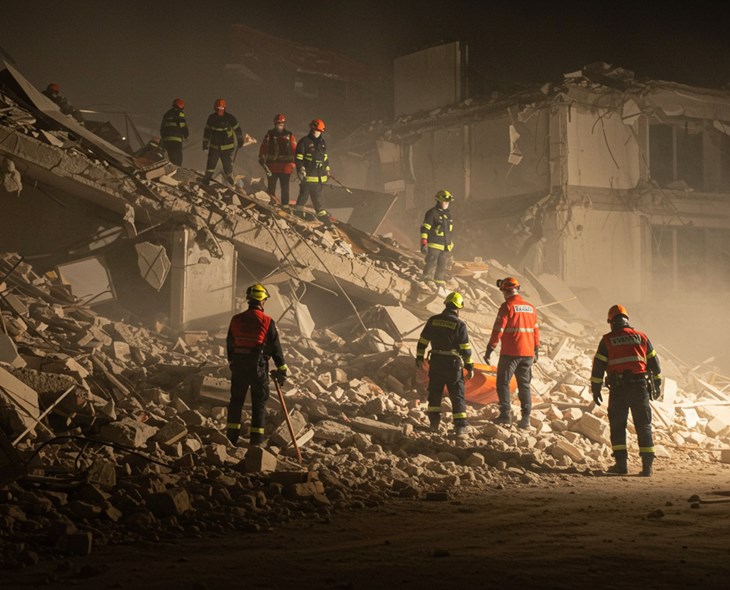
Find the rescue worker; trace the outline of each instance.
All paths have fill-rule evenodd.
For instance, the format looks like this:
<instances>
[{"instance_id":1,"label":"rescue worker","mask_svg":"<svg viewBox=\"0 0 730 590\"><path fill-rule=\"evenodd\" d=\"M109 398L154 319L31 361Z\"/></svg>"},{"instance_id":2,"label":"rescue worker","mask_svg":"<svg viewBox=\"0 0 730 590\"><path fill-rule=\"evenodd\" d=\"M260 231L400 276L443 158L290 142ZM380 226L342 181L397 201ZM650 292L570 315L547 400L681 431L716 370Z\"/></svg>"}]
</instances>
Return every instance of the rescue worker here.
<instances>
[{"instance_id":1,"label":"rescue worker","mask_svg":"<svg viewBox=\"0 0 730 590\"><path fill-rule=\"evenodd\" d=\"M177 98L173 101L171 108L163 115L160 130L161 142L167 153L169 161L177 166L181 166L183 158L183 150L182 145L184 140L188 138L189 132L186 121L186 116L184 111L185 103L183 99Z\"/></svg>"},{"instance_id":2,"label":"rescue worker","mask_svg":"<svg viewBox=\"0 0 730 590\"><path fill-rule=\"evenodd\" d=\"M233 161L235 149L243 147L243 135L236 118L226 111L226 101L220 97L214 104L214 113L209 116L207 120L203 138L203 150L208 152L204 181L209 182L214 174L217 163L220 158L227 181L233 185Z\"/></svg>"},{"instance_id":3,"label":"rescue worker","mask_svg":"<svg viewBox=\"0 0 730 590\"><path fill-rule=\"evenodd\" d=\"M521 406L521 417L517 426L523 429L528 428L531 409L531 393L530 386L532 375L532 364L538 360L539 330L536 308L519 295L520 283L513 277L497 280L497 286L502 292L505 301L501 305L495 320L484 358L486 363L490 365L490 358L501 340L501 347L497 370L496 386L499 400L500 413L494 422L498 424L511 424L511 410L509 384L514 374L518 387L518 396Z\"/></svg>"},{"instance_id":4,"label":"rescue worker","mask_svg":"<svg viewBox=\"0 0 730 590\"><path fill-rule=\"evenodd\" d=\"M259 163L267 169L268 179L268 192L274 195L278 179L281 190L281 203L285 205L289 204L289 192L290 176L295 168L294 161L297 143L294 134L285 128L286 118L283 114L277 114L274 118L274 128L269 130L261 143L259 154Z\"/></svg>"},{"instance_id":5,"label":"rescue worker","mask_svg":"<svg viewBox=\"0 0 730 590\"><path fill-rule=\"evenodd\" d=\"M311 121L309 134L300 140L296 148L296 163L300 184L300 190L296 204L297 208L302 208L310 197L318 219L328 227L332 225L329 214L322 204L321 200L322 188L327 181L330 169L325 139L322 134L325 130L325 122L319 118Z\"/></svg>"},{"instance_id":6,"label":"rescue worker","mask_svg":"<svg viewBox=\"0 0 730 590\"><path fill-rule=\"evenodd\" d=\"M83 116L79 110L73 106L65 96L60 95L60 86L56 83L50 83L42 93L54 102L59 108L62 114L71 116L78 121L81 125L85 125L85 121Z\"/></svg>"},{"instance_id":7,"label":"rescue worker","mask_svg":"<svg viewBox=\"0 0 730 590\"><path fill-rule=\"evenodd\" d=\"M264 313L264 306L269 294L264 286L257 283L249 287L246 292L249 309L234 316L231 320L227 336L227 355L232 374L231 381L231 399L228 409L227 437L235 445L240 435L242 411L248 389L251 388L252 408L252 418L250 432L250 444L254 446L260 444L264 435L265 413L265 405L269 395L269 359L273 359L276 367L274 377L280 385L284 383L288 373L275 321Z\"/></svg>"},{"instance_id":8,"label":"rescue worker","mask_svg":"<svg viewBox=\"0 0 730 590\"><path fill-rule=\"evenodd\" d=\"M424 356L427 346L431 344L429 369L428 406L427 413L432 431L438 431L441 415L441 402L445 386L447 388L452 405L452 413L454 428L454 435L460 438L467 436L469 431L467 420L465 397L465 385L462 365L467 371L467 379L472 379L474 363L471 358L471 347L466 324L459 317L459 309L463 308L464 302L462 295L452 291L444 300L445 310L440 314L430 317L420 335L417 345L416 362L417 368L421 368L424 362Z\"/></svg>"},{"instance_id":9,"label":"rescue worker","mask_svg":"<svg viewBox=\"0 0 730 590\"><path fill-rule=\"evenodd\" d=\"M432 281L438 286L445 285L446 274L448 266L452 256L453 243L452 239L453 221L448 207L453 200L452 194L446 190L440 190L435 195L436 205L426 212L421 228L421 253L426 255L423 277L423 281L427 284Z\"/></svg>"},{"instance_id":10,"label":"rescue worker","mask_svg":"<svg viewBox=\"0 0 730 590\"><path fill-rule=\"evenodd\" d=\"M653 384L654 391L661 391L661 376L659 360L646 334L632 328L628 323L629 317L626 308L621 305L613 305L608 311L607 320L612 330L602 337L594 358L591 379L591 387L595 404L600 405L603 400L601 393L604 371L610 394L608 408L610 436L615 464L608 470L612 474L628 474L626 432L629 409L632 415L637 436L642 462L641 476L651 476L654 454L651 420L650 392Z\"/></svg>"}]
</instances>

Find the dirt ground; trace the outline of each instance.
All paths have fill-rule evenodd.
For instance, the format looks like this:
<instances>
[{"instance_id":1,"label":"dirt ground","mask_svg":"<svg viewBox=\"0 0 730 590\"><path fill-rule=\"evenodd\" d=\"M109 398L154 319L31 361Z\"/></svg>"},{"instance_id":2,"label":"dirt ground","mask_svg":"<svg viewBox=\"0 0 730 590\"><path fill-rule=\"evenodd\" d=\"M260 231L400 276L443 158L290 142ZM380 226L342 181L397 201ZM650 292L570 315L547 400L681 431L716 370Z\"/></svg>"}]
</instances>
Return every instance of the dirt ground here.
<instances>
[{"instance_id":1,"label":"dirt ground","mask_svg":"<svg viewBox=\"0 0 730 590\"><path fill-rule=\"evenodd\" d=\"M320 588L328 589L395 588L725 588L730 587L730 503L702 504L694 509L688 500L694 493L703 498L730 498L716 493L730 490L730 465L673 462L658 463L654 478L548 474L536 485L517 484L460 496L455 501L396 501L377 508L337 514L330 522L301 521L273 531L177 542L99 548L88 558L46 562L25 570L0 573L0 589L72 586L81 589L197 589L258 588L263 589Z\"/></svg>"}]
</instances>

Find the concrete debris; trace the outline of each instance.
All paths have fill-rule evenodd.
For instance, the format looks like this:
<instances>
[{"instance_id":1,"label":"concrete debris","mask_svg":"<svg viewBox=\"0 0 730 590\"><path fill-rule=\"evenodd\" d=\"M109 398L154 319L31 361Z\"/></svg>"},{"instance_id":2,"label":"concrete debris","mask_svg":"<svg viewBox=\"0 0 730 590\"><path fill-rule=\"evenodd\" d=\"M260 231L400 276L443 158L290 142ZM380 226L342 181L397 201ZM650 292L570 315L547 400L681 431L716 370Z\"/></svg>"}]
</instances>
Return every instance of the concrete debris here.
<instances>
[{"instance_id":1,"label":"concrete debris","mask_svg":"<svg viewBox=\"0 0 730 590\"><path fill-rule=\"evenodd\" d=\"M127 270L156 289L196 276L200 286L209 282L209 269L233 251L240 261L278 275L267 310L277 319L291 375L282 388L308 471L301 471L292 455L291 437L276 395L268 401L265 438L261 447L232 446L225 435L231 381L225 353L228 312L239 306L229 280L224 298L196 300L196 309L206 310L211 300L219 313L213 324L176 326L161 316L151 321L105 317L77 296L53 273L36 271L16 254L0 254L0 304L8 346L0 352L0 428L12 439L31 427L15 444L19 453L28 454L54 437L64 437L40 448L26 475L16 473L0 490L0 561L6 566L18 565L17 543L35 552L39 530L47 530L58 552L85 556L98 544L160 540L211 533L264 530L307 512L326 518L334 511L375 505L393 498L448 500L460 491L534 483L537 479L580 469L603 470L612 463L605 408L593 405L589 387L591 356L606 325L592 323L584 307L554 276L534 275L537 284L492 260L453 277L447 287L462 292L469 303L462 311L477 359L483 352L499 303L492 273L519 275L525 297L557 304L541 311L543 350L533 370L534 406L529 431L495 425L496 405L468 404L469 440L448 438L450 400L444 398L442 431L430 432L426 415L426 385L415 374L414 351L419 329L428 316L443 309L443 297L420 288L421 261L388 242L362 235L343 223L328 232L255 195L258 188L243 190L201 185L194 173L158 162L143 170L127 169L132 160L113 151L116 167L95 150L58 146L37 132L33 116L0 93L0 99L21 113L12 122L0 121L0 157L23 163L22 170L42 170L46 187L58 178L89 201L125 216L132 207L134 225L170 224L189 233L184 259L200 274L175 276L175 252L168 282L169 263L157 265L167 250L150 235ZM691 371L668 362L664 367L664 398L657 403L655 424L658 472L669 455L730 464L729 380L707 363ZM346 294L356 308L332 317L301 295L306 289ZM251 421L250 402L243 411L244 441ZM105 266L94 263L94 277L107 281ZM93 284L84 294L99 293Z\"/></svg>"}]
</instances>

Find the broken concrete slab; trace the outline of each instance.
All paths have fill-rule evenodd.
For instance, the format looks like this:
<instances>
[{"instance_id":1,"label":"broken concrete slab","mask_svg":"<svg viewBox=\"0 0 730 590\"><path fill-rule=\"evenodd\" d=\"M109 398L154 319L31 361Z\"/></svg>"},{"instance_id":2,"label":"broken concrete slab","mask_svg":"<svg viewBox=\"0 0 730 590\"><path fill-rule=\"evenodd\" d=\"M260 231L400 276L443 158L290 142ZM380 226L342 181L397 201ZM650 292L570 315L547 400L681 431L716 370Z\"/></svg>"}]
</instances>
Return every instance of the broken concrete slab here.
<instances>
[{"instance_id":1,"label":"broken concrete slab","mask_svg":"<svg viewBox=\"0 0 730 590\"><path fill-rule=\"evenodd\" d=\"M583 435L593 442L608 445L610 444L609 428L608 423L585 411L580 418L569 426L570 431L579 433Z\"/></svg>"},{"instance_id":2,"label":"broken concrete slab","mask_svg":"<svg viewBox=\"0 0 730 590\"><path fill-rule=\"evenodd\" d=\"M34 431L40 413L38 393L26 385L5 369L0 366L0 422L9 433L19 434L29 428Z\"/></svg>"},{"instance_id":3,"label":"broken concrete slab","mask_svg":"<svg viewBox=\"0 0 730 590\"><path fill-rule=\"evenodd\" d=\"M137 448L142 447L150 438L156 434L157 428L148 425L128 417L126 417L119 421L108 424L101 427L99 436L104 440L126 446Z\"/></svg>"},{"instance_id":4,"label":"broken concrete slab","mask_svg":"<svg viewBox=\"0 0 730 590\"><path fill-rule=\"evenodd\" d=\"M271 472L276 471L277 463L277 457L265 449L261 447L254 446L249 448L246 454L243 462L245 471L247 473Z\"/></svg>"},{"instance_id":5,"label":"broken concrete slab","mask_svg":"<svg viewBox=\"0 0 730 590\"><path fill-rule=\"evenodd\" d=\"M161 492L150 494L145 498L145 503L148 509L156 516L160 518L172 516L179 516L192 509L189 496L186 490L182 488L172 488Z\"/></svg>"},{"instance_id":6,"label":"broken concrete slab","mask_svg":"<svg viewBox=\"0 0 730 590\"><path fill-rule=\"evenodd\" d=\"M355 417L350 421L349 425L355 430L369 434L375 438L385 443L396 443L402 440L406 436L400 427L363 417Z\"/></svg>"},{"instance_id":7,"label":"broken concrete slab","mask_svg":"<svg viewBox=\"0 0 730 590\"><path fill-rule=\"evenodd\" d=\"M282 447L286 447L292 443L288 425L285 419L271 435L271 440L273 444ZM303 414L297 410L292 410L289 414L290 422L296 439L304 430L307 424L307 420Z\"/></svg>"}]
</instances>

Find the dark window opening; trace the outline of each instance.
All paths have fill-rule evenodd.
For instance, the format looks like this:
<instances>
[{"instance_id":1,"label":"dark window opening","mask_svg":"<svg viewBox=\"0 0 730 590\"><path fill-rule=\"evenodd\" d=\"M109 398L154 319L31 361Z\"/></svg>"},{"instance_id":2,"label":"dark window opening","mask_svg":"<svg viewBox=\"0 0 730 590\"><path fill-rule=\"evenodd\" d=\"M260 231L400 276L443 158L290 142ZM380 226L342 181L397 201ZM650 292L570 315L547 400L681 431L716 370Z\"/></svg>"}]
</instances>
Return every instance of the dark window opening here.
<instances>
[{"instance_id":1,"label":"dark window opening","mask_svg":"<svg viewBox=\"0 0 730 590\"><path fill-rule=\"evenodd\" d=\"M704 190L703 159L703 134L669 125L655 124L650 126L649 138L650 156L650 177L662 187L666 187L676 181L685 181L690 188L697 190Z\"/></svg>"}]
</instances>

